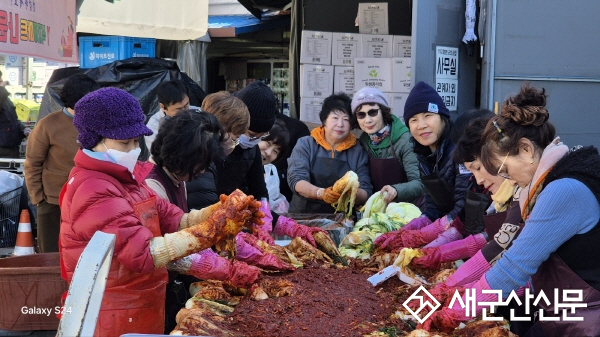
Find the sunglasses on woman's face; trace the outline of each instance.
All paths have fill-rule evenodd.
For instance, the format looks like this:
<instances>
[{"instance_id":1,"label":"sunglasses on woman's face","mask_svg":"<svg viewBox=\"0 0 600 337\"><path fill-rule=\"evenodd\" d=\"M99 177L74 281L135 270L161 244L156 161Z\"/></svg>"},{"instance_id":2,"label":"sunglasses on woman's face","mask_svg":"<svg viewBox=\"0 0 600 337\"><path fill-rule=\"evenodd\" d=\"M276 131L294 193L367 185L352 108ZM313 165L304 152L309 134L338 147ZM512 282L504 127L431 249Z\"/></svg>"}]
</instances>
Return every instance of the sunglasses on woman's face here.
<instances>
[{"instance_id":1,"label":"sunglasses on woman's face","mask_svg":"<svg viewBox=\"0 0 600 337\"><path fill-rule=\"evenodd\" d=\"M363 119L365 118L367 114L371 117L375 117L379 114L379 110L381 109L371 109L366 112L362 111L356 112L356 115L357 119Z\"/></svg>"}]
</instances>

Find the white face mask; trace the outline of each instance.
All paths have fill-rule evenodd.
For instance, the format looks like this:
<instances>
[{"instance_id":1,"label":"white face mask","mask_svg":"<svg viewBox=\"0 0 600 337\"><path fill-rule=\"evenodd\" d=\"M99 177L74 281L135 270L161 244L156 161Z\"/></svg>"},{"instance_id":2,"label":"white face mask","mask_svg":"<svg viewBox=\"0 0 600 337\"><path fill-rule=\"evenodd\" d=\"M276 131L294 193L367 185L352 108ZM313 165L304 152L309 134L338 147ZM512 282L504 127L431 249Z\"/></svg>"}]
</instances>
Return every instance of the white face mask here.
<instances>
[{"instance_id":1,"label":"white face mask","mask_svg":"<svg viewBox=\"0 0 600 337\"><path fill-rule=\"evenodd\" d=\"M259 144L261 140L261 138L260 137L256 139L252 140L245 134L241 134L239 138L240 143L239 145L244 149L248 149L253 147Z\"/></svg>"},{"instance_id":2,"label":"white face mask","mask_svg":"<svg viewBox=\"0 0 600 337\"><path fill-rule=\"evenodd\" d=\"M132 174L138 158L141 152L141 148L137 148L128 152L124 152L113 149L108 149L104 143L103 144L107 150L107 154L115 161L115 163L120 165L128 169Z\"/></svg>"}]
</instances>

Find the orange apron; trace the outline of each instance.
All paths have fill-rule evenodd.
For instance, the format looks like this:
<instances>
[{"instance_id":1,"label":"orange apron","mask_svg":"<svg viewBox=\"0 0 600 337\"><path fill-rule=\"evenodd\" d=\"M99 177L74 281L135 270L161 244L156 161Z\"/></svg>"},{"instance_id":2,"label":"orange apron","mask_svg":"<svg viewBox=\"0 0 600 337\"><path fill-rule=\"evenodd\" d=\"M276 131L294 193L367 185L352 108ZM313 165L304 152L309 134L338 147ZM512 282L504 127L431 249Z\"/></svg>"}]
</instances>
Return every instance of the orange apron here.
<instances>
[{"instance_id":1,"label":"orange apron","mask_svg":"<svg viewBox=\"0 0 600 337\"><path fill-rule=\"evenodd\" d=\"M168 275L166 268L157 269L147 274L142 274L129 270L120 263L117 258L113 257L99 316L94 336L118 336L127 333L162 334L164 330L164 308ZM161 236L158 213L156 207L156 196L153 195L147 200L134 204L134 211L144 226L151 230L154 237Z\"/></svg>"}]
</instances>

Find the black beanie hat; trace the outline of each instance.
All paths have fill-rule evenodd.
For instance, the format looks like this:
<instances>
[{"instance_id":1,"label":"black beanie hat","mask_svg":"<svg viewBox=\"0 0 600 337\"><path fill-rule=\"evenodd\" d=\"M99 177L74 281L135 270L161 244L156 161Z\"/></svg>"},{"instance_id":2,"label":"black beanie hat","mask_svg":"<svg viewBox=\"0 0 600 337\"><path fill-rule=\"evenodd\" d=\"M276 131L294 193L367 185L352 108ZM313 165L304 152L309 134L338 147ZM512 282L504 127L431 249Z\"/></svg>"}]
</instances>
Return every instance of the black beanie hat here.
<instances>
[{"instance_id":1,"label":"black beanie hat","mask_svg":"<svg viewBox=\"0 0 600 337\"><path fill-rule=\"evenodd\" d=\"M276 99L272 90L265 84L259 81L256 81L247 86L243 89L234 93L234 96L242 100L248 108L250 115L250 123L249 130L256 133L264 133L269 131L275 122L276 108Z\"/></svg>"},{"instance_id":2,"label":"black beanie hat","mask_svg":"<svg viewBox=\"0 0 600 337\"><path fill-rule=\"evenodd\" d=\"M436 90L426 83L421 81L417 83L410 93L406 100L404 110L404 114L403 116L405 124L408 125L408 120L415 115L420 113L429 112L437 113L442 116L450 118L449 110L447 108L444 102Z\"/></svg>"}]
</instances>

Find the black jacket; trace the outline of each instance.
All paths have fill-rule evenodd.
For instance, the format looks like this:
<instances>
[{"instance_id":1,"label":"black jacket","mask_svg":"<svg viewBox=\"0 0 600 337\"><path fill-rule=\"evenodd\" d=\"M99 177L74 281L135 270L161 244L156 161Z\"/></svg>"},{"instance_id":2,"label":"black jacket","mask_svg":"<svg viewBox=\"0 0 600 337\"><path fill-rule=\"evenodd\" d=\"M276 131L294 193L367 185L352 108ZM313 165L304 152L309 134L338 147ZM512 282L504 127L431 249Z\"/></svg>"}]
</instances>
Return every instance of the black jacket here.
<instances>
[{"instance_id":1,"label":"black jacket","mask_svg":"<svg viewBox=\"0 0 600 337\"><path fill-rule=\"evenodd\" d=\"M8 98L9 94L5 87L0 87L0 105L1 109L0 114L0 147L14 148L20 145L25 136L24 131L25 127L18 119L15 107L11 100Z\"/></svg>"},{"instance_id":2,"label":"black jacket","mask_svg":"<svg viewBox=\"0 0 600 337\"><path fill-rule=\"evenodd\" d=\"M219 201L219 196L216 189L216 180L217 172L215 164L213 162L205 171L205 172L186 184L187 194L187 203L189 209L200 209L213 204Z\"/></svg>"},{"instance_id":3,"label":"black jacket","mask_svg":"<svg viewBox=\"0 0 600 337\"><path fill-rule=\"evenodd\" d=\"M230 155L229 154L223 162L216 163L217 173L217 178L216 189L218 194L229 194L237 188L249 195L253 195L256 201L262 198L268 199L268 191L266 187L264 176L264 170L260 150L258 146L247 149L243 149L241 146L237 146Z\"/></svg>"},{"instance_id":4,"label":"black jacket","mask_svg":"<svg viewBox=\"0 0 600 337\"><path fill-rule=\"evenodd\" d=\"M443 137L441 145L432 153L429 149L415 142L415 150L419 163L419 169L422 177L437 171L441 178L445 180L448 185L454 192L453 198L454 200L454 207L450 212L446 213L440 209L427 192L425 196L426 203L424 213L429 219L433 221L445 215L449 215L454 219L457 215L464 221L464 215L462 211L465 204L466 191L471 187L470 180L472 174L465 168L459 168L459 165L454 163L451 156L455 146L448 137Z\"/></svg>"},{"instance_id":5,"label":"black jacket","mask_svg":"<svg viewBox=\"0 0 600 337\"><path fill-rule=\"evenodd\" d=\"M260 151L258 145L246 150L238 146L227 156L225 160L211 165L205 172L186 184L188 199L188 207L191 209L200 209L215 203L219 201L219 195L224 194L228 195L236 189L239 189L249 195L253 195L256 201L264 198L268 199L268 191L265 184L264 173Z\"/></svg>"}]
</instances>

